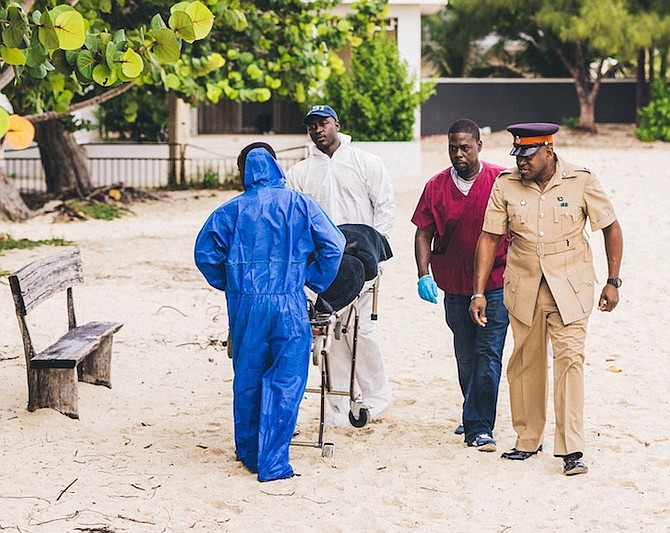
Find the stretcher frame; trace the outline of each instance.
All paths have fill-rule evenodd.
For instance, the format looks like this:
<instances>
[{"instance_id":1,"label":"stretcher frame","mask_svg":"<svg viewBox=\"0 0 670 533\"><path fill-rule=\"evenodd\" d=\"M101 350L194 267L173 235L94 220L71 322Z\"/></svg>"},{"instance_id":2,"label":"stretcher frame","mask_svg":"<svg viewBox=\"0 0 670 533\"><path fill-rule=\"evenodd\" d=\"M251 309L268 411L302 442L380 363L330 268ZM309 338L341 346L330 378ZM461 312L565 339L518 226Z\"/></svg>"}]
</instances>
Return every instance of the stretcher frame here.
<instances>
[{"instance_id":1,"label":"stretcher frame","mask_svg":"<svg viewBox=\"0 0 670 533\"><path fill-rule=\"evenodd\" d=\"M357 428L365 427L370 418L369 407L363 403L355 389L355 376L360 310L357 302L363 294L372 293L372 301L371 320L378 320L377 312L379 285L379 276L377 276L371 285L364 289L351 304L344 308L345 313L338 312L318 314L310 312L310 321L312 328L313 339L312 344L312 362L319 370L319 388L308 387L305 392L319 394L319 413L318 432L316 441L299 440L293 439L290 445L320 448L322 452L322 457L332 457L334 453L334 443L324 441L325 425L325 403L327 395L348 396L350 405L349 418L351 425ZM333 339L340 340L343 335L351 351L351 364L348 390L339 390L333 389L330 378L330 368L329 363L330 351ZM351 342L347 335L351 330Z\"/></svg>"}]
</instances>

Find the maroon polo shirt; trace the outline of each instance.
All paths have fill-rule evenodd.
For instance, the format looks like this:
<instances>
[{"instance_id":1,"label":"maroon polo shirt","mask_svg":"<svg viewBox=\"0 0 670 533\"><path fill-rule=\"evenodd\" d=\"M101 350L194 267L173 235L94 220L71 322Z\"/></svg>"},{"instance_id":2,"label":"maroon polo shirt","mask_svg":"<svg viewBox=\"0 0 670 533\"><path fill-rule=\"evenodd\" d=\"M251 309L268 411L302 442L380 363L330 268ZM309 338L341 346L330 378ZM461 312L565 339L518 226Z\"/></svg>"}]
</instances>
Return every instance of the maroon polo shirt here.
<instances>
[{"instance_id":1,"label":"maroon polo shirt","mask_svg":"<svg viewBox=\"0 0 670 533\"><path fill-rule=\"evenodd\" d=\"M480 234L489 197L496 178L504 168L482 161L483 168L466 197L453 181L450 173L451 167L433 176L426 184L411 221L421 230L433 233L431 260L431 268L438 287L450 294L468 295L472 294L474 271L474 256L478 238ZM495 257L493 269L485 288L485 292L503 287L503 275L509 238L503 235Z\"/></svg>"}]
</instances>

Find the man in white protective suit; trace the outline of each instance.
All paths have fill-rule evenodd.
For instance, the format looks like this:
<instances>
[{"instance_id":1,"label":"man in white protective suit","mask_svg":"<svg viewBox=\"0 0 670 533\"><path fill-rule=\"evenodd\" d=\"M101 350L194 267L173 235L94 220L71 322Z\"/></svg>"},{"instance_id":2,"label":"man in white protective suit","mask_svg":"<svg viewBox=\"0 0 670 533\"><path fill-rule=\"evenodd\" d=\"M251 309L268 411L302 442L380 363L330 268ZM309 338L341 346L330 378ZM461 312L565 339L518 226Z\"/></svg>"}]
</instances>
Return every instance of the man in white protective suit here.
<instances>
[{"instance_id":1,"label":"man in white protective suit","mask_svg":"<svg viewBox=\"0 0 670 533\"><path fill-rule=\"evenodd\" d=\"M340 133L340 123L337 113L329 105L316 105L311 108L302 120L314 145L310 147L309 157L290 168L287 174L287 185L316 199L324 208L335 224L367 224L389 239L395 215L395 200L391 181L385 165L378 156L353 147L350 136ZM374 324L371 318L373 294L365 291L356 302L360 313L356 357L355 377L361 397L362 404L368 408L370 419L377 419L392 403L392 391L384 369L381 351L375 336ZM351 350L344 336L332 343L330 358L331 389L341 391L349 390L351 371ZM332 427L349 425L349 398L345 396L327 395L332 411L326 418L326 424ZM349 309L345 308L342 312L343 317L347 317Z\"/></svg>"}]
</instances>

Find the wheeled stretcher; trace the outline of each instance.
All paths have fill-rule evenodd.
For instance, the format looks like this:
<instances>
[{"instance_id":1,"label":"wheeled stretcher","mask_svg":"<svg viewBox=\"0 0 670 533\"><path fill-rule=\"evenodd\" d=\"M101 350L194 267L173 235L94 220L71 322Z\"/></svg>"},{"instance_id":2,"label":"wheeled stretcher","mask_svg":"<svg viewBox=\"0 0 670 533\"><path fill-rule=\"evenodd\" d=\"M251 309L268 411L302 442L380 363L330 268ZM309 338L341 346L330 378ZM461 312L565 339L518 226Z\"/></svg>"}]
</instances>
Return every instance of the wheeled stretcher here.
<instances>
[{"instance_id":1,"label":"wheeled stretcher","mask_svg":"<svg viewBox=\"0 0 670 533\"><path fill-rule=\"evenodd\" d=\"M334 443L324 442L326 399L328 395L345 396L349 397L349 421L352 426L359 428L366 426L370 417L369 406L364 404L355 388L355 379L358 333L360 315L358 300L362 294L372 293L372 320L377 320L377 308L379 284L379 275L365 285L362 292L350 305L338 312L326 313L317 311L313 302L309 300L309 314L313 337L311 353L313 365L319 370L318 387L307 387L306 393L319 394L319 414L317 439L315 441L293 440L291 445L321 448L323 457L332 457L334 453ZM332 341L345 339L351 353L351 364L348 390L333 389L330 377L330 357Z\"/></svg>"}]
</instances>

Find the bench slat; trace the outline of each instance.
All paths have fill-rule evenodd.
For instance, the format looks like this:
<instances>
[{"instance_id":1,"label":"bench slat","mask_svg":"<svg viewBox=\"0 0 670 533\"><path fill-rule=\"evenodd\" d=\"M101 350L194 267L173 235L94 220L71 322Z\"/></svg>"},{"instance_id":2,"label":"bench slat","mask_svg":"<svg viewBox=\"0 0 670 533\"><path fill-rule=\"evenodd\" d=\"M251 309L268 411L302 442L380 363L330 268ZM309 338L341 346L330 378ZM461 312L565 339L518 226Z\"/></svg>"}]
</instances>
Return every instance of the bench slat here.
<instances>
[{"instance_id":1,"label":"bench slat","mask_svg":"<svg viewBox=\"0 0 670 533\"><path fill-rule=\"evenodd\" d=\"M37 260L25 266L10 276L9 280L15 299L17 312L25 316L33 309L56 293L67 288L83 283L83 271L80 248L69 248L57 254Z\"/></svg>"},{"instance_id":2,"label":"bench slat","mask_svg":"<svg viewBox=\"0 0 670 533\"><path fill-rule=\"evenodd\" d=\"M31 368L74 368L89 354L97 348L102 338L118 331L124 324L113 322L90 322L84 325L71 330L53 344L32 358L30 362Z\"/></svg>"}]
</instances>

